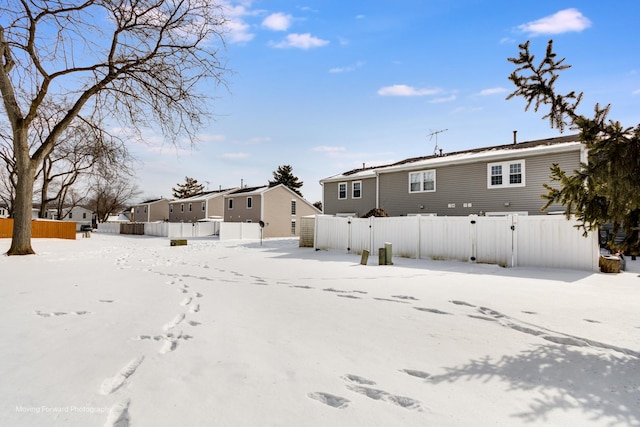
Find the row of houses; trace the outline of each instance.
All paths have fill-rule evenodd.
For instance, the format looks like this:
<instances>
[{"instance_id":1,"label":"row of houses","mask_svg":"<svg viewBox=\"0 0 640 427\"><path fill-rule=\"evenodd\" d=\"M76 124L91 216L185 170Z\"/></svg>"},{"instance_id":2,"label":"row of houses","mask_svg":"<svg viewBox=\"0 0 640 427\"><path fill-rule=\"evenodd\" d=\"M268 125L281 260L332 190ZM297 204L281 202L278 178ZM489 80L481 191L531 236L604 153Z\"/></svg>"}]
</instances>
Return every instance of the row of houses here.
<instances>
[{"instance_id":1,"label":"row of houses","mask_svg":"<svg viewBox=\"0 0 640 427\"><path fill-rule=\"evenodd\" d=\"M550 167L555 163L569 173L580 168L580 162L586 162L586 151L577 134L573 135L516 143L514 134L514 143L502 145L408 159L385 165L356 169L321 179L324 214L359 217L374 209L381 209L391 216L428 215L447 216L485 215L489 216L510 214L535 215L564 212L564 206L553 204L544 213L540 208L547 202L540 196L548 191L542 185L550 183Z\"/></svg>"},{"instance_id":2,"label":"row of houses","mask_svg":"<svg viewBox=\"0 0 640 427\"><path fill-rule=\"evenodd\" d=\"M139 222L152 222L159 221L191 223L209 220L222 220L226 222L232 222L259 223L263 225L263 234L264 238L299 236L301 217L320 214L318 209L302 197L284 185L280 184L272 187L265 186L228 189L205 192L188 198L173 200L163 199L149 200L133 206L132 211L132 221Z\"/></svg>"},{"instance_id":3,"label":"row of houses","mask_svg":"<svg viewBox=\"0 0 640 427\"><path fill-rule=\"evenodd\" d=\"M514 132L514 143L401 160L390 164L355 169L321 179L323 212L284 185L235 188L205 192L189 198L175 200L161 199L149 200L133 206L128 221L149 222L161 221L190 223L215 219L227 222L255 222L264 225L264 237L299 236L301 218L318 214L360 217L375 209L384 211L391 216L431 215L442 216L456 216L479 215L492 216L509 214L536 215L565 212L562 205L552 205L545 211L540 210L545 202L540 196L546 192L543 185L550 183L550 167L555 163L568 172L578 169L581 162L586 162L586 151L577 134L517 143ZM63 220L77 221L78 225L91 223L92 212L82 207L74 207Z\"/></svg>"}]
</instances>

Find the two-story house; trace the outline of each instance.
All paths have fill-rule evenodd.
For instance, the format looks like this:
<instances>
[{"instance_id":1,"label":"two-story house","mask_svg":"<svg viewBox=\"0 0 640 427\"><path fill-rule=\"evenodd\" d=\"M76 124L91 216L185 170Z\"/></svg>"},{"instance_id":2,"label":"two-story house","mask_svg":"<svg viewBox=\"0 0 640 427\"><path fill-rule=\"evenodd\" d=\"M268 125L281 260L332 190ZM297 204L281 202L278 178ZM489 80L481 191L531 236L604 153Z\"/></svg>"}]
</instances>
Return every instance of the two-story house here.
<instances>
[{"instance_id":1,"label":"two-story house","mask_svg":"<svg viewBox=\"0 0 640 427\"><path fill-rule=\"evenodd\" d=\"M225 201L224 222L262 222L264 226L262 235L266 238L299 236L300 228L300 219L305 216L321 214L320 211L305 199L284 185L280 184L272 187L266 186L240 188L224 196Z\"/></svg>"},{"instance_id":2,"label":"two-story house","mask_svg":"<svg viewBox=\"0 0 640 427\"><path fill-rule=\"evenodd\" d=\"M570 172L579 168L580 162L586 160L586 151L577 134L547 139L482 148L451 153L407 159L387 165L353 170L326 178L320 181L323 188L323 205L325 214L362 216L375 207L382 209L392 216L401 216L417 214L446 215L496 215L510 213L533 215L565 210L561 205L551 205L545 213L540 209L545 203L541 196L547 192L542 184L551 184L550 167L556 163L564 170Z\"/></svg>"},{"instance_id":3,"label":"two-story house","mask_svg":"<svg viewBox=\"0 0 640 427\"><path fill-rule=\"evenodd\" d=\"M132 207L133 216L132 221L139 222L144 222L167 221L169 218L169 200L162 198L158 199L154 199L145 201Z\"/></svg>"},{"instance_id":4,"label":"two-story house","mask_svg":"<svg viewBox=\"0 0 640 427\"><path fill-rule=\"evenodd\" d=\"M169 222L185 222L190 223L209 218L222 218L224 214L224 196L235 189L220 189L218 190L205 192L188 198L174 200L169 203Z\"/></svg>"}]
</instances>

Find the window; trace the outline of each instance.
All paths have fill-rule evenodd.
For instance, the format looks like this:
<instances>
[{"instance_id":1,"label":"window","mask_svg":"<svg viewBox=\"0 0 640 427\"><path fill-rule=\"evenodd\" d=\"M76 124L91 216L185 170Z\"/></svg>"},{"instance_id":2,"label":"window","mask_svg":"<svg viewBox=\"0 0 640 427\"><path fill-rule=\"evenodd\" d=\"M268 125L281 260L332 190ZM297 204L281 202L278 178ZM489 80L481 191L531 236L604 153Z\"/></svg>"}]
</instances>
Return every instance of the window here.
<instances>
[{"instance_id":1,"label":"window","mask_svg":"<svg viewBox=\"0 0 640 427\"><path fill-rule=\"evenodd\" d=\"M206 202L203 201L201 204L201 210L204 212L206 209Z\"/></svg>"},{"instance_id":2,"label":"window","mask_svg":"<svg viewBox=\"0 0 640 427\"><path fill-rule=\"evenodd\" d=\"M173 205L171 205L173 204L169 205L169 212L172 213L173 213Z\"/></svg>"},{"instance_id":3,"label":"window","mask_svg":"<svg viewBox=\"0 0 640 427\"><path fill-rule=\"evenodd\" d=\"M297 221L293 220L291 222L291 235L295 235L296 233L296 222Z\"/></svg>"},{"instance_id":4,"label":"window","mask_svg":"<svg viewBox=\"0 0 640 427\"><path fill-rule=\"evenodd\" d=\"M183 213L184 211L184 204L181 204L180 207L180 212Z\"/></svg>"},{"instance_id":5,"label":"window","mask_svg":"<svg viewBox=\"0 0 640 427\"><path fill-rule=\"evenodd\" d=\"M72 219L72 214L73 216L72 212L69 212L68 217L70 219Z\"/></svg>"},{"instance_id":6,"label":"window","mask_svg":"<svg viewBox=\"0 0 640 427\"><path fill-rule=\"evenodd\" d=\"M86 212L83 212L82 217L84 219L86 219Z\"/></svg>"},{"instance_id":7,"label":"window","mask_svg":"<svg viewBox=\"0 0 640 427\"><path fill-rule=\"evenodd\" d=\"M338 186L338 199L346 199L347 197L347 183L339 183Z\"/></svg>"},{"instance_id":8,"label":"window","mask_svg":"<svg viewBox=\"0 0 640 427\"><path fill-rule=\"evenodd\" d=\"M233 209L233 199L229 198L231 199L228 199L228 209Z\"/></svg>"},{"instance_id":9,"label":"window","mask_svg":"<svg viewBox=\"0 0 640 427\"><path fill-rule=\"evenodd\" d=\"M145 215L147 212L147 208L145 205L144 210Z\"/></svg>"},{"instance_id":10,"label":"window","mask_svg":"<svg viewBox=\"0 0 640 427\"><path fill-rule=\"evenodd\" d=\"M436 170L425 170L427 171L409 172L409 193L424 192L436 192Z\"/></svg>"},{"instance_id":11,"label":"window","mask_svg":"<svg viewBox=\"0 0 640 427\"><path fill-rule=\"evenodd\" d=\"M361 198L362 194L362 182L360 181L355 181L353 182L352 183L352 197L353 199L357 199Z\"/></svg>"},{"instance_id":12,"label":"window","mask_svg":"<svg viewBox=\"0 0 640 427\"><path fill-rule=\"evenodd\" d=\"M252 207L252 197L247 197L247 203L246 205L247 209L251 209Z\"/></svg>"},{"instance_id":13,"label":"window","mask_svg":"<svg viewBox=\"0 0 640 427\"><path fill-rule=\"evenodd\" d=\"M292 200L291 203L291 215L296 215L296 200Z\"/></svg>"},{"instance_id":14,"label":"window","mask_svg":"<svg viewBox=\"0 0 640 427\"><path fill-rule=\"evenodd\" d=\"M488 164L487 170L488 172L488 178L487 182L488 188L496 188L521 187L525 186L525 160L518 160L516 161L509 161L505 162Z\"/></svg>"},{"instance_id":15,"label":"window","mask_svg":"<svg viewBox=\"0 0 640 427\"><path fill-rule=\"evenodd\" d=\"M192 212L192 203L189 203L188 207L188 211L191 212Z\"/></svg>"}]
</instances>

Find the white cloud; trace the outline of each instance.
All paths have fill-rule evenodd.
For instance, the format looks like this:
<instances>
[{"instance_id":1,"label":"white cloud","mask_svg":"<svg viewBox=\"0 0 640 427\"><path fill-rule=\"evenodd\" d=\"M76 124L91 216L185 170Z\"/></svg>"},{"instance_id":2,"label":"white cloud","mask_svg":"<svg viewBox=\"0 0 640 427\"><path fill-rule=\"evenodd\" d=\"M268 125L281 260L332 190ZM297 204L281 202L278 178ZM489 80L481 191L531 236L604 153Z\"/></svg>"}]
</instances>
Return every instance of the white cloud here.
<instances>
[{"instance_id":1,"label":"white cloud","mask_svg":"<svg viewBox=\"0 0 640 427\"><path fill-rule=\"evenodd\" d=\"M362 67L365 63L361 61L359 61L355 63L355 64L343 67L335 67L330 69L328 73L339 73L350 72L354 71L358 68Z\"/></svg>"},{"instance_id":2,"label":"white cloud","mask_svg":"<svg viewBox=\"0 0 640 427\"><path fill-rule=\"evenodd\" d=\"M359 14L355 16L355 19L359 19L358 20L366 18L365 17L365 15L363 14Z\"/></svg>"},{"instance_id":3,"label":"white cloud","mask_svg":"<svg viewBox=\"0 0 640 427\"><path fill-rule=\"evenodd\" d=\"M226 159L243 159L249 157L249 154L247 153L240 152L236 153L224 153L219 157Z\"/></svg>"},{"instance_id":4,"label":"white cloud","mask_svg":"<svg viewBox=\"0 0 640 427\"><path fill-rule=\"evenodd\" d=\"M415 88L411 86L405 85L393 85L380 88L377 93L381 96L423 96L434 95L441 92L441 90L436 88L434 89L420 88L422 89Z\"/></svg>"},{"instance_id":5,"label":"white cloud","mask_svg":"<svg viewBox=\"0 0 640 427\"><path fill-rule=\"evenodd\" d=\"M277 48L292 48L307 49L319 47L324 46L330 42L313 36L309 33L301 34L295 33L291 33L293 34L288 34L284 40L278 43L272 43L271 46Z\"/></svg>"},{"instance_id":6,"label":"white cloud","mask_svg":"<svg viewBox=\"0 0 640 427\"><path fill-rule=\"evenodd\" d=\"M570 8L558 12L552 15L518 26L518 29L531 35L530 36L559 34L569 32L580 32L591 26L591 21L575 8Z\"/></svg>"},{"instance_id":7,"label":"white cloud","mask_svg":"<svg viewBox=\"0 0 640 427\"><path fill-rule=\"evenodd\" d=\"M230 43L241 43L251 41L256 35L250 32L250 26L241 20L234 19L230 19L226 24L227 30L228 30L227 39Z\"/></svg>"},{"instance_id":8,"label":"white cloud","mask_svg":"<svg viewBox=\"0 0 640 427\"><path fill-rule=\"evenodd\" d=\"M292 16L287 14L282 13L278 13L274 13L266 17L262 22L262 26L268 29L275 31L285 31L291 26Z\"/></svg>"},{"instance_id":9,"label":"white cloud","mask_svg":"<svg viewBox=\"0 0 640 427\"><path fill-rule=\"evenodd\" d=\"M638 90L635 90L631 93L634 95L640 95L640 89L636 89Z\"/></svg>"},{"instance_id":10,"label":"white cloud","mask_svg":"<svg viewBox=\"0 0 640 427\"><path fill-rule=\"evenodd\" d=\"M495 88L491 88L480 91L479 95L481 96L485 96L503 93L507 91L507 89L501 87L497 87Z\"/></svg>"},{"instance_id":11,"label":"white cloud","mask_svg":"<svg viewBox=\"0 0 640 427\"><path fill-rule=\"evenodd\" d=\"M223 135L219 134L198 134L196 138L199 141L207 143L214 142L221 142L225 140L227 138Z\"/></svg>"},{"instance_id":12,"label":"white cloud","mask_svg":"<svg viewBox=\"0 0 640 427\"><path fill-rule=\"evenodd\" d=\"M503 37L500 41L500 44L512 44L516 42L516 40L512 38L507 37Z\"/></svg>"},{"instance_id":13,"label":"white cloud","mask_svg":"<svg viewBox=\"0 0 640 427\"><path fill-rule=\"evenodd\" d=\"M428 102L436 104L439 103L446 103L455 101L457 99L456 95L453 94L447 97L436 98Z\"/></svg>"}]
</instances>

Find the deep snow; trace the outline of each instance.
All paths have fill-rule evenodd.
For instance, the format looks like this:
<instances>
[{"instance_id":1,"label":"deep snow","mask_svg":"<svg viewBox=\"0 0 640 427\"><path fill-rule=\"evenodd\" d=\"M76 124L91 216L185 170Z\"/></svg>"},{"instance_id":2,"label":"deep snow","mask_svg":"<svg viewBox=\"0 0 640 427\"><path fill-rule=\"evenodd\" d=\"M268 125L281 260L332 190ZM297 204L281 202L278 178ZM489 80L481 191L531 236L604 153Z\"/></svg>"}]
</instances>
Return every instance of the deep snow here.
<instances>
[{"instance_id":1,"label":"deep snow","mask_svg":"<svg viewBox=\"0 0 640 427\"><path fill-rule=\"evenodd\" d=\"M36 256L15 257L0 256L0 324L3 331L0 346L0 426L503 426L640 426L640 261L628 261L628 272L614 275L581 271L518 268L506 269L493 265L394 258L394 266L360 265L358 255L298 248L296 239L277 239L260 242L190 240L187 246L171 247L166 238L93 234L91 238L68 241L51 239L33 240ZM9 240L0 238L0 251L7 252Z\"/></svg>"}]
</instances>

